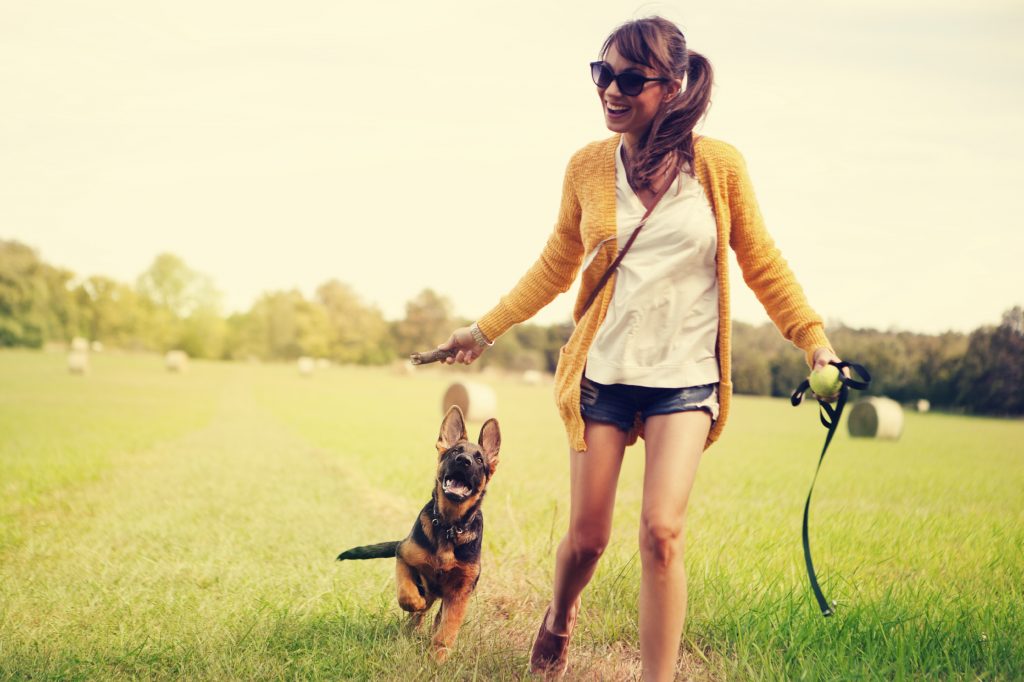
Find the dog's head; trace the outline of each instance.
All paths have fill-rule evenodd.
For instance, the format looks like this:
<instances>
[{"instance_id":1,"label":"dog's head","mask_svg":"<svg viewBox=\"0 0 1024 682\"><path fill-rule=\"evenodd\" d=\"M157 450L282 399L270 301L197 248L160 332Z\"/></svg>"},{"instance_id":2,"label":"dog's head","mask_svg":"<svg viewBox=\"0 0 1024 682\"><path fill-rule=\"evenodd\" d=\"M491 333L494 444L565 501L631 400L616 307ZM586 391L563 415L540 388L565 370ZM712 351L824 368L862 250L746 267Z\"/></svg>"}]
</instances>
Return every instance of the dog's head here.
<instances>
[{"instance_id":1,"label":"dog's head","mask_svg":"<svg viewBox=\"0 0 1024 682\"><path fill-rule=\"evenodd\" d=\"M460 507L474 504L483 493L498 464L501 437L498 422L494 419L487 420L481 428L477 444L469 441L462 412L459 407L452 405L443 419L436 445L439 455L437 474L437 489L439 502L443 499L452 504Z\"/></svg>"}]
</instances>

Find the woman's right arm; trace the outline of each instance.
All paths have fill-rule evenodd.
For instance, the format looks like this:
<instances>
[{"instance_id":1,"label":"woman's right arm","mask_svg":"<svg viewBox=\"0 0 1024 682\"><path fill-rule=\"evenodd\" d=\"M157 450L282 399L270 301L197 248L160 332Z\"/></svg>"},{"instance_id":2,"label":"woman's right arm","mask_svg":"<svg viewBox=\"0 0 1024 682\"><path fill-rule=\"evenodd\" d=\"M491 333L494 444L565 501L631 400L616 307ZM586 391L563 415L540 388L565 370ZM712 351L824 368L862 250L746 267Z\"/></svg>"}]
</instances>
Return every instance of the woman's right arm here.
<instances>
[{"instance_id":1,"label":"woman's right arm","mask_svg":"<svg viewBox=\"0 0 1024 682\"><path fill-rule=\"evenodd\" d=\"M583 261L584 249L580 232L581 209L573 171L573 163L571 160L565 173L561 203L557 222L540 256L528 271L498 304L477 321L478 328L487 342L492 342L514 325L530 318L557 296L570 288ZM486 345L481 346L468 327L455 330L448 341L437 347L441 349L457 348L461 352L449 361L470 364L486 349Z\"/></svg>"}]
</instances>

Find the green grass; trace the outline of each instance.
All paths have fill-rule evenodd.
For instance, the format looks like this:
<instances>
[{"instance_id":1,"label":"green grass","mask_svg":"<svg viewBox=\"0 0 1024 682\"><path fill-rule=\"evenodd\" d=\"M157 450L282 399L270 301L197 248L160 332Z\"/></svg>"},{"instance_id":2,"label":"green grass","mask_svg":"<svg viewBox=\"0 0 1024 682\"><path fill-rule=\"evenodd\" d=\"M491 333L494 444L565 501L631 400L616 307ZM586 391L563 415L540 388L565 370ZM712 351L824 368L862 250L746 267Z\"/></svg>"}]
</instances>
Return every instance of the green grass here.
<instances>
[{"instance_id":1,"label":"green grass","mask_svg":"<svg viewBox=\"0 0 1024 682\"><path fill-rule=\"evenodd\" d=\"M565 439L547 387L488 378L498 393L503 440L501 466L488 494L483 575L453 657L441 668L429 661L425 635L405 633L394 595L391 561L335 563L339 549L404 536L430 490L442 392L456 370L431 367L407 377L381 369L333 368L304 379L290 366L195 363L187 375L168 375L154 356L98 356L88 377L69 376L60 355L6 351L0 354L0 679L518 679L524 677L530 641L550 592L553 551L566 526L568 489ZM1024 422L909 413L900 442L851 439L839 432L815 489L811 528L815 560L826 596L839 602L836 617L822 619L807 588L800 545L800 515L824 433L812 408L791 409L785 401L740 397L723 439L706 454L690 504L687 551L690 603L679 676L696 679L1021 679L1024 675ZM628 451L617 503L613 540L587 593L573 646L571 676L578 679L631 679L639 674L635 612L640 573L636 552L642 457L641 445Z\"/></svg>"}]
</instances>

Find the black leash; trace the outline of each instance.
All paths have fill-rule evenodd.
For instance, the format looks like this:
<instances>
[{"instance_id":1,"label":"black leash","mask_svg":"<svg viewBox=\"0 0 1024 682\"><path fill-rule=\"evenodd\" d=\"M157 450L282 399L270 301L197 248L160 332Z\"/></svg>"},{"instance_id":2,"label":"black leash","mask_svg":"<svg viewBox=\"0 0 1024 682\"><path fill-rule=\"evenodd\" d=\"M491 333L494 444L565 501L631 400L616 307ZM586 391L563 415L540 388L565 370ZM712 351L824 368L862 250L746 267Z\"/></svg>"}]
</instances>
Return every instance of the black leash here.
<instances>
[{"instance_id":1,"label":"black leash","mask_svg":"<svg viewBox=\"0 0 1024 682\"><path fill-rule=\"evenodd\" d=\"M830 362L839 369L841 385L834 407L827 401L818 396L820 421L828 431L824 444L805 504L802 525L802 535L804 556L808 575L812 590L824 617L832 615L833 611L823 594L818 582L813 565L810 550L808 525L809 509L814 486L826 452L835 433L848 398L849 389L865 390L872 379L863 365L849 362ZM799 405L810 386L809 380L805 379L797 388L791 397L792 406ZM841 371L848 367L861 377L861 381L846 376Z\"/></svg>"}]
</instances>

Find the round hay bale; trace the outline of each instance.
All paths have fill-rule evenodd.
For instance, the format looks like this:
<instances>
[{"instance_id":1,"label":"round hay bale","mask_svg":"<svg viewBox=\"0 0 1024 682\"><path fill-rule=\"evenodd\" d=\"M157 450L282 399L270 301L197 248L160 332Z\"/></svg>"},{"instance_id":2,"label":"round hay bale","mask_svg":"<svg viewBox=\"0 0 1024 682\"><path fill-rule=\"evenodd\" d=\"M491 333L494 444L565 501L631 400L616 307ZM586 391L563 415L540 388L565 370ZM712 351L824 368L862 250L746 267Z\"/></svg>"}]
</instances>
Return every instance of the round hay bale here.
<instances>
[{"instance_id":1,"label":"round hay bale","mask_svg":"<svg viewBox=\"0 0 1024 682\"><path fill-rule=\"evenodd\" d=\"M168 371L178 373L183 373L188 370L189 358L186 352L182 350L169 350L165 356L165 366Z\"/></svg>"},{"instance_id":2,"label":"round hay bale","mask_svg":"<svg viewBox=\"0 0 1024 682\"><path fill-rule=\"evenodd\" d=\"M104 350L104 345L100 340L95 340L91 342L91 351L97 353L102 353Z\"/></svg>"},{"instance_id":3,"label":"round hay bale","mask_svg":"<svg viewBox=\"0 0 1024 682\"><path fill-rule=\"evenodd\" d=\"M902 432L903 424L903 410L899 403L891 399L883 397L871 397L858 402L852 407L848 419L849 434L853 437L869 437L895 440L899 438Z\"/></svg>"},{"instance_id":4,"label":"round hay bale","mask_svg":"<svg viewBox=\"0 0 1024 682\"><path fill-rule=\"evenodd\" d=\"M71 351L75 351L86 352L89 350L89 344L88 340L82 337L74 337L71 341L71 345L70 347Z\"/></svg>"},{"instance_id":5,"label":"round hay bale","mask_svg":"<svg viewBox=\"0 0 1024 682\"><path fill-rule=\"evenodd\" d=\"M524 371L521 377L522 383L529 385L540 385L543 380L543 376L541 372L533 369L529 369Z\"/></svg>"},{"instance_id":6,"label":"round hay bale","mask_svg":"<svg viewBox=\"0 0 1024 682\"><path fill-rule=\"evenodd\" d=\"M442 413L446 414L451 405L458 405L466 419L472 421L484 421L497 415L497 398L493 389L485 384L467 381L452 383L445 392L442 402Z\"/></svg>"},{"instance_id":7,"label":"round hay bale","mask_svg":"<svg viewBox=\"0 0 1024 682\"><path fill-rule=\"evenodd\" d=\"M917 411L921 413L927 413L930 409L930 401L926 399L919 399L916 403L916 407Z\"/></svg>"},{"instance_id":8,"label":"round hay bale","mask_svg":"<svg viewBox=\"0 0 1024 682\"><path fill-rule=\"evenodd\" d=\"M73 374L86 374L89 370L89 356L87 351L81 350L72 350L68 355L68 369Z\"/></svg>"},{"instance_id":9,"label":"round hay bale","mask_svg":"<svg viewBox=\"0 0 1024 682\"><path fill-rule=\"evenodd\" d=\"M315 368L315 360L311 357L303 356L298 358L297 367L301 376L312 376Z\"/></svg>"}]
</instances>

